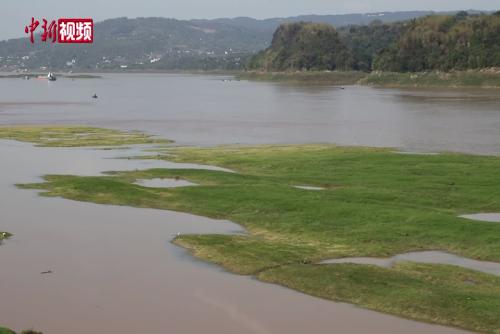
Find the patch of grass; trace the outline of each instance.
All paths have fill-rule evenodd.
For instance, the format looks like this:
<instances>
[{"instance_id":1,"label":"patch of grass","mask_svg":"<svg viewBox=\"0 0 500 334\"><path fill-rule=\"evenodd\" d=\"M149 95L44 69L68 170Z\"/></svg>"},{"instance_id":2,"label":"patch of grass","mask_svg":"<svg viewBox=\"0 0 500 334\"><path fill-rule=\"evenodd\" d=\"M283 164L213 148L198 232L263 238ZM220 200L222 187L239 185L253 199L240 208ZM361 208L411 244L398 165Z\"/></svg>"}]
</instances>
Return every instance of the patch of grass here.
<instances>
[{"instance_id":1,"label":"patch of grass","mask_svg":"<svg viewBox=\"0 0 500 334\"><path fill-rule=\"evenodd\" d=\"M41 196L57 196L75 200L99 203L174 210L220 219L232 220L248 229L248 236L192 235L179 237L174 241L201 258L219 264L236 273L256 275L260 278L325 298L340 300L410 318L492 333L498 332L498 303L500 283L497 278L452 267L421 265L400 265L391 269L349 265L317 266L311 264L324 259L351 256L389 257L401 253L420 250L441 250L480 260L500 261L500 224L476 222L458 218L459 214L481 212L500 212L500 189L495 181L499 175L500 157L445 154L430 156L396 154L387 149L346 147L327 145L225 147L211 148L168 148L168 160L209 164L232 169L238 173L201 170L176 170L160 169L126 172L112 172L103 177L45 176L45 183L21 185L22 188L47 190ZM176 188L148 188L133 184L138 179L170 178L176 177L200 184L196 187ZM455 280L465 276L485 287L476 291ZM323 191L296 190L295 185L323 186ZM379 287L386 283L391 287L378 294ZM475 302L463 297L468 293Z\"/></svg>"},{"instance_id":2,"label":"patch of grass","mask_svg":"<svg viewBox=\"0 0 500 334\"><path fill-rule=\"evenodd\" d=\"M166 140L161 139L136 131L129 132L117 130L78 126L0 126L0 139L8 139L34 143L38 146L49 147L74 147L97 146L116 146L140 144L164 144L170 142Z\"/></svg>"},{"instance_id":3,"label":"patch of grass","mask_svg":"<svg viewBox=\"0 0 500 334\"><path fill-rule=\"evenodd\" d=\"M484 69L478 70L443 72L436 71L432 72L405 73L393 72L382 72L378 71L369 73L352 71L335 71L331 72L311 71L281 72L251 71L244 72L238 75L237 78L247 80L277 82L319 84L334 85L352 85L356 84L369 85L384 87L415 87L419 88L434 87L448 88L461 87L469 87L496 88L500 87L500 70L496 69Z\"/></svg>"},{"instance_id":4,"label":"patch of grass","mask_svg":"<svg viewBox=\"0 0 500 334\"><path fill-rule=\"evenodd\" d=\"M200 236L188 235L177 238L175 242L179 245L184 247L190 249L195 256L220 265L231 271L250 275L262 271L289 263L308 263L317 253L314 247L306 245L295 246L285 242L275 242L263 239L243 236L206 235Z\"/></svg>"},{"instance_id":5,"label":"patch of grass","mask_svg":"<svg viewBox=\"0 0 500 334\"><path fill-rule=\"evenodd\" d=\"M386 72L374 72L362 79L359 83L370 85L392 87L472 87L495 88L500 87L500 72L488 70L471 70L467 71L439 72L404 73Z\"/></svg>"}]
</instances>

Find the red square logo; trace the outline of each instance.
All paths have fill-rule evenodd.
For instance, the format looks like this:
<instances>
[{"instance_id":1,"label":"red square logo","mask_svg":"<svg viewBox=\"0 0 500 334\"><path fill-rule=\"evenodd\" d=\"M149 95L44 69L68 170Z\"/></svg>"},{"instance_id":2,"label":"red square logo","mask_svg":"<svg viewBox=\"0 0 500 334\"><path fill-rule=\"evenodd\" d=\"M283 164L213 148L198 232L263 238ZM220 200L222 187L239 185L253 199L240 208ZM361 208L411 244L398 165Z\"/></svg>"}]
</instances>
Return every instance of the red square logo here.
<instances>
[{"instance_id":1,"label":"red square logo","mask_svg":"<svg viewBox=\"0 0 500 334\"><path fill-rule=\"evenodd\" d=\"M93 43L94 29L93 19L89 18L84 19L80 18L62 18L58 20L58 43Z\"/></svg>"}]
</instances>

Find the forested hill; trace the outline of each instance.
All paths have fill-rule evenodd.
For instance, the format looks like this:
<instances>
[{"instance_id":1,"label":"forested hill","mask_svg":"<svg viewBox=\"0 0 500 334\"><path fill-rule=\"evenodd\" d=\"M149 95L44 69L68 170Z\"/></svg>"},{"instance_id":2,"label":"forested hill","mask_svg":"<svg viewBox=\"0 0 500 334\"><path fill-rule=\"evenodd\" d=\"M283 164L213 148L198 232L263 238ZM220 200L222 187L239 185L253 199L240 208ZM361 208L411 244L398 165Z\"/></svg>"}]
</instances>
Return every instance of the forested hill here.
<instances>
[{"instance_id":1,"label":"forested hill","mask_svg":"<svg viewBox=\"0 0 500 334\"><path fill-rule=\"evenodd\" d=\"M465 13L460 13L454 16L431 16L411 21L398 41L377 56L374 63L374 68L378 70L400 72L415 72L431 70L440 70L444 71L473 69L493 67L500 67L500 11L495 14L472 16Z\"/></svg>"},{"instance_id":2,"label":"forested hill","mask_svg":"<svg viewBox=\"0 0 500 334\"><path fill-rule=\"evenodd\" d=\"M384 23L375 21L368 25L343 27L336 30L330 25L307 23L284 24L277 29L271 46L252 58L248 65L250 69L273 71L302 70L359 70L366 71L377 70L393 72L415 72L437 70L446 71L500 67L500 12L491 15L481 14L470 15L466 12L460 12L455 15L434 15L402 22Z\"/></svg>"},{"instance_id":3,"label":"forested hill","mask_svg":"<svg viewBox=\"0 0 500 334\"><path fill-rule=\"evenodd\" d=\"M333 26L325 24L299 22L301 23L286 23L281 25L275 33L270 47L253 58L249 65L250 68L272 71L297 70L347 70L353 68L353 57L351 52L341 40L337 31Z\"/></svg>"},{"instance_id":4,"label":"forested hill","mask_svg":"<svg viewBox=\"0 0 500 334\"><path fill-rule=\"evenodd\" d=\"M336 29L332 25L304 22L283 24L276 30L270 47L251 58L247 67L251 70L278 71L301 70L346 70L371 71L373 63L378 54L390 46L396 43L406 28L407 23L401 22L386 24L379 21L375 21L368 25L353 25Z\"/></svg>"}]
</instances>

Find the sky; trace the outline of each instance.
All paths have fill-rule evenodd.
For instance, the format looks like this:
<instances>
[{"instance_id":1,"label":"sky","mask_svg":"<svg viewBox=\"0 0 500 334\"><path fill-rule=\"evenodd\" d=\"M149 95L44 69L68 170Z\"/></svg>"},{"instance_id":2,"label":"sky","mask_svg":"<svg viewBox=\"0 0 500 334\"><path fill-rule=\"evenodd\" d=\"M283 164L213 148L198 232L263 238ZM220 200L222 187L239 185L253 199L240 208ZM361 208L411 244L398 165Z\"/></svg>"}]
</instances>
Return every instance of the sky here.
<instances>
[{"instance_id":1,"label":"sky","mask_svg":"<svg viewBox=\"0 0 500 334\"><path fill-rule=\"evenodd\" d=\"M96 21L118 17L141 17L156 16L182 19L197 18L212 18L245 16L257 18L283 17L310 14L340 14L388 11L429 10L442 11L466 9L491 10L500 10L500 0L420 0L416 1L398 0L231 0L85 0L78 1L69 0L0 0L0 40L24 36L24 28L30 21L32 16L39 19L45 18L49 20L65 17L91 17Z\"/></svg>"}]
</instances>

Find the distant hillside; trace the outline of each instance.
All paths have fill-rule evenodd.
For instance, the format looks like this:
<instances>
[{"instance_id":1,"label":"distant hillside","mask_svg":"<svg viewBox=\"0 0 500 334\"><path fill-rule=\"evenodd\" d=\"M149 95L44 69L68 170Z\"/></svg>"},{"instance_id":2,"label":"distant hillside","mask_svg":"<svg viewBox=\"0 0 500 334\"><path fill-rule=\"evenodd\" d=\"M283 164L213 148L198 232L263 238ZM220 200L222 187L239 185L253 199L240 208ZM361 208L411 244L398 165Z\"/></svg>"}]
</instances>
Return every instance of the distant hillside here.
<instances>
[{"instance_id":1,"label":"distant hillside","mask_svg":"<svg viewBox=\"0 0 500 334\"><path fill-rule=\"evenodd\" d=\"M274 32L281 23L289 22L305 21L330 24L339 27L349 25L364 25L376 20L383 23L406 20L427 15L433 12L397 12L387 13L336 15L316 15L260 20L245 18L186 21L162 18L141 18L133 19L121 18L106 20L95 25L95 42L91 45L67 45L36 43L32 45L24 38L0 42L0 71L23 70L49 70L80 71L166 69L242 69L251 56L269 46ZM362 69L367 67L361 63L371 64L372 51L356 60ZM394 31L379 29L373 37L379 36L383 39L392 38ZM366 39L367 46L370 50L377 50L381 47ZM342 37L348 44L354 41L341 30ZM361 38L367 38L366 33Z\"/></svg>"},{"instance_id":2,"label":"distant hillside","mask_svg":"<svg viewBox=\"0 0 500 334\"><path fill-rule=\"evenodd\" d=\"M415 72L431 70L440 70L444 71L474 69L492 67L500 67L500 12L492 15L471 15L463 12L453 16L431 16L414 20L409 25L398 41L381 53L374 62L374 67L378 70L398 72Z\"/></svg>"},{"instance_id":3,"label":"distant hillside","mask_svg":"<svg viewBox=\"0 0 500 334\"><path fill-rule=\"evenodd\" d=\"M253 58L249 65L250 69L261 69L269 71L302 70L344 70L351 69L353 65L353 58L351 53L346 46L341 40L338 33L334 27L327 24L298 22L300 23L284 23L276 30L270 47Z\"/></svg>"},{"instance_id":4,"label":"distant hillside","mask_svg":"<svg viewBox=\"0 0 500 334\"><path fill-rule=\"evenodd\" d=\"M18 39L0 42L0 71L3 67L7 69L18 68L39 69L44 66L49 69L84 70L103 70L124 68L133 69L150 68L154 69L191 68L237 68L246 61L244 57L267 46L268 33L242 29L237 27L217 23L197 24L187 21L159 18L141 18L135 19L119 18L105 21L95 24L94 43L90 45L77 45L47 44L37 41L32 45L25 39Z\"/></svg>"}]
</instances>

